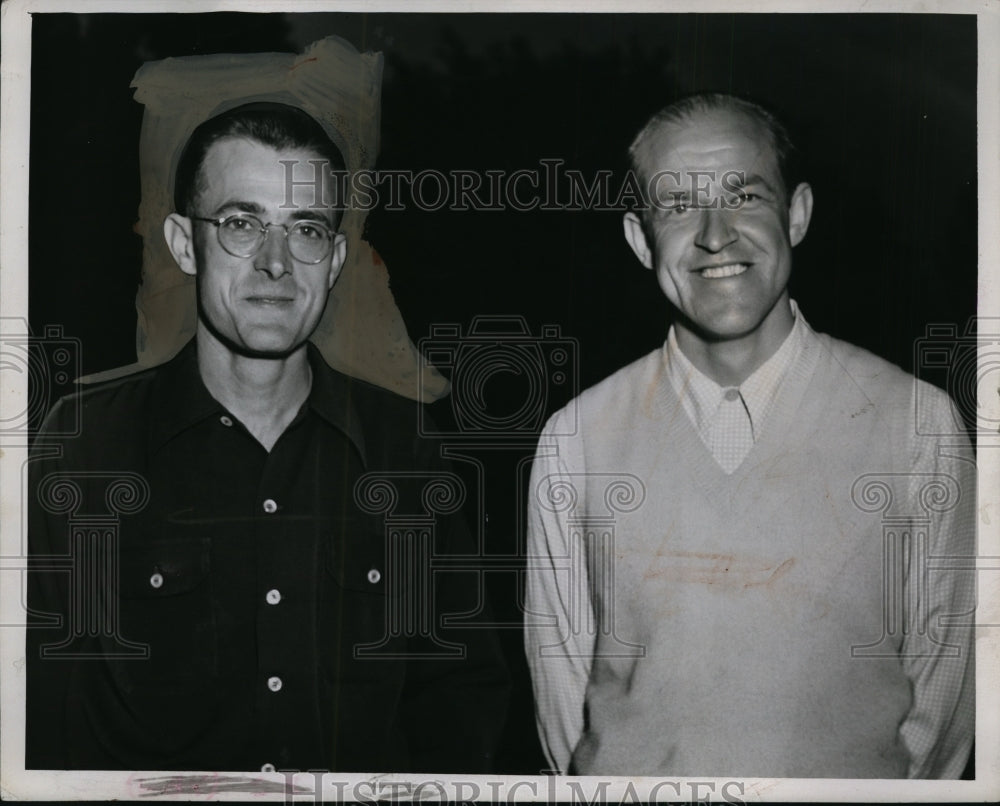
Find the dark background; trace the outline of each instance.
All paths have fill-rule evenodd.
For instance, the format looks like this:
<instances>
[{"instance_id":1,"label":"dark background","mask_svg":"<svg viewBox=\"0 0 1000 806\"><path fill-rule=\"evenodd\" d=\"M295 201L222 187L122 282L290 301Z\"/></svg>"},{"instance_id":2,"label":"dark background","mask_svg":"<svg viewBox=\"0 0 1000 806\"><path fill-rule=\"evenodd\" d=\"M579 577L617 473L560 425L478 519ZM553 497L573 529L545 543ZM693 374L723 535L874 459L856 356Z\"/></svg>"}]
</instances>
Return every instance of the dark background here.
<instances>
[{"instance_id":1,"label":"dark background","mask_svg":"<svg viewBox=\"0 0 1000 806\"><path fill-rule=\"evenodd\" d=\"M627 144L649 115L681 93L705 88L749 95L773 108L790 125L802 149L817 203L808 236L796 252L791 292L812 326L875 352L946 387L950 379L915 366L915 345L930 324L953 325L961 335L975 312L977 272L976 23L972 16L917 15L339 14L214 14L195 15L33 15L29 316L34 334L53 324L80 341L84 374L134 362L135 296L140 274L141 242L132 232L139 201L138 141L142 112L128 85L142 62L166 57L221 52L298 51L330 33L385 56L380 169L537 169L541 158L561 159L590 176L600 169L624 170ZM652 273L641 269L621 235L620 212L422 212L410 206L402 212L372 211L367 235L389 267L393 292L415 343L440 323L467 327L475 314L522 316L536 336L549 323L574 344L581 368L568 384L547 386L535 403L539 421L584 388L663 342L670 315ZM535 430L532 425L515 445L477 453L485 503L469 512L494 554L521 554L524 472ZM504 773L542 769L518 628L511 626L502 633L515 677L515 699L498 765ZM522 410L530 379L507 372L491 375L483 389L487 422ZM516 579L495 574L489 591L499 619L518 623ZM434 416L453 429L453 409L466 403L459 394L434 406Z\"/></svg>"}]
</instances>

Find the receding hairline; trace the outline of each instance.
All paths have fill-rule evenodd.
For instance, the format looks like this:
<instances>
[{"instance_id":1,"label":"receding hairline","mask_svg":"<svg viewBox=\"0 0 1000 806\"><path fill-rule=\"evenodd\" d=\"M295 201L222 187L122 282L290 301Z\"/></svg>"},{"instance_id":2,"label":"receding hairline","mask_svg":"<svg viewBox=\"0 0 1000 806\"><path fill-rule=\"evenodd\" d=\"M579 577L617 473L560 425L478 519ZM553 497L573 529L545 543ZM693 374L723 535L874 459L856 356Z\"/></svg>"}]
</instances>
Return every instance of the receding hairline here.
<instances>
[{"instance_id":1,"label":"receding hairline","mask_svg":"<svg viewBox=\"0 0 1000 806\"><path fill-rule=\"evenodd\" d=\"M299 147L313 150L316 156L341 169L345 167L344 152L333 135L310 113L298 106L277 102L251 102L231 108L203 121L194 128L180 153L174 172L173 196L175 211L185 214L189 211L198 192L203 192L204 186L199 180L206 154L216 142L234 137L278 149Z\"/></svg>"},{"instance_id":2,"label":"receding hairline","mask_svg":"<svg viewBox=\"0 0 1000 806\"><path fill-rule=\"evenodd\" d=\"M317 146L304 144L294 144L275 146L249 133L234 133L224 135L212 141L205 150L195 172L192 197L193 206L197 206L201 200L201 196L208 187L204 177L206 165L218 146L242 141L273 152L278 156L296 151L309 155L308 160L320 161L329 165L333 164L330 157L321 153ZM334 220L338 219L336 203L332 203L328 206L334 211ZM280 164L276 159L276 167ZM328 186L324 181L324 187Z\"/></svg>"},{"instance_id":3,"label":"receding hairline","mask_svg":"<svg viewBox=\"0 0 1000 806\"><path fill-rule=\"evenodd\" d=\"M706 118L719 114L729 114L754 123L761 134L760 142L770 144L770 152L776 162L781 182L781 190L787 198L791 198L797 185L803 180L801 173L800 154L785 124L767 107L751 99L723 92L699 92L681 98L667 105L651 116L637 134L628 150L630 169L642 188L645 180L642 159L648 149L648 143L667 125L683 126L701 116Z\"/></svg>"},{"instance_id":4,"label":"receding hairline","mask_svg":"<svg viewBox=\"0 0 1000 806\"><path fill-rule=\"evenodd\" d=\"M322 154L318 147L311 145L302 145L294 144L275 146L251 134L235 133L225 135L214 140L207 147L199 163L195 174L196 184L196 192L200 192L202 188L202 178L205 166L217 146L241 141L273 152L278 155L299 151L310 155L307 161L317 161L331 165L332 161L329 156ZM276 165L281 163L276 161Z\"/></svg>"},{"instance_id":5,"label":"receding hairline","mask_svg":"<svg viewBox=\"0 0 1000 806\"><path fill-rule=\"evenodd\" d=\"M645 179L647 166L642 164L643 157L648 157L656 138L666 130L684 130L699 122L723 116L729 116L736 120L742 119L752 126L756 134L760 135L761 142L766 144L776 162L779 163L778 146L774 133L766 124L755 115L740 107L708 106L682 110L675 115L654 115L636 136L629 148L628 153L631 166L639 178Z\"/></svg>"}]
</instances>

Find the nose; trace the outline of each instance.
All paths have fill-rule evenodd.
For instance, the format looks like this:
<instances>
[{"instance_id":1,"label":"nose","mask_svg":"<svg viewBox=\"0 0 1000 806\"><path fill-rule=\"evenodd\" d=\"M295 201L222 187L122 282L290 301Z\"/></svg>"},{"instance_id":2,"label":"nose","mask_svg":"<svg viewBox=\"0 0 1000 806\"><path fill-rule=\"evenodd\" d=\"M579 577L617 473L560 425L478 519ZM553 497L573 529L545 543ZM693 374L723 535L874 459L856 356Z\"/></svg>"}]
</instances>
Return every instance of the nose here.
<instances>
[{"instance_id":1,"label":"nose","mask_svg":"<svg viewBox=\"0 0 1000 806\"><path fill-rule=\"evenodd\" d=\"M733 227L729 212L718 208L703 208L697 212L700 217L695 243L707 252L718 253L737 239L737 233Z\"/></svg>"},{"instance_id":2,"label":"nose","mask_svg":"<svg viewBox=\"0 0 1000 806\"><path fill-rule=\"evenodd\" d=\"M287 231L279 225L267 225L264 241L255 259L254 265L257 270L266 272L271 278L276 280L289 272L292 264L292 259L288 249L287 238Z\"/></svg>"}]
</instances>

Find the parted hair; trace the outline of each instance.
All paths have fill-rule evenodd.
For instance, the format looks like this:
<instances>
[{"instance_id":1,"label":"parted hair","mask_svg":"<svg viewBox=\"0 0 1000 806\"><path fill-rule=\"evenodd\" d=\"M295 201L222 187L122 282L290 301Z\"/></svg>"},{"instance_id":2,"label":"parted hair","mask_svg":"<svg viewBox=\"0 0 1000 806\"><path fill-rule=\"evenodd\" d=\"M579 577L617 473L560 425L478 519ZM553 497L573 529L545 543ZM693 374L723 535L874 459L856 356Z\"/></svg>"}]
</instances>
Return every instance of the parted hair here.
<instances>
[{"instance_id":1,"label":"parted hair","mask_svg":"<svg viewBox=\"0 0 1000 806\"><path fill-rule=\"evenodd\" d=\"M227 137L240 137L280 150L298 148L312 150L328 162L330 171L343 171L345 166L342 154L323 128L313 117L297 107L275 102L256 102L241 105L210 118L194 129L182 152L175 171L174 194L174 209L183 216L192 214L197 195L201 191L200 170L209 148L216 142Z\"/></svg>"}]
</instances>

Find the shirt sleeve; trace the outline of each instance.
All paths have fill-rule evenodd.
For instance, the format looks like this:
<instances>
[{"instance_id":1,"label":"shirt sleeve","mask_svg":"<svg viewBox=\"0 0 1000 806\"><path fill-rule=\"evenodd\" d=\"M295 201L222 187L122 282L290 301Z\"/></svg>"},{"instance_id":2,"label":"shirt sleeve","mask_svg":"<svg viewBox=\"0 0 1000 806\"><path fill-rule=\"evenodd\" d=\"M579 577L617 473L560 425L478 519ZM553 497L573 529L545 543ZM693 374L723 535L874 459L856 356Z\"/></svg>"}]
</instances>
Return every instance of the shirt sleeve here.
<instances>
[{"instance_id":1,"label":"shirt sleeve","mask_svg":"<svg viewBox=\"0 0 1000 806\"><path fill-rule=\"evenodd\" d=\"M407 647L406 678L401 697L400 710L409 745L410 771L485 774L493 771L505 724L510 691L510 677L494 622L481 570L439 572L434 578L433 604L430 610L436 630L441 632L409 638ZM440 539L435 548L441 556L454 558L479 556L479 548L475 544L461 511L438 517ZM428 456L414 461L417 466L448 472L451 466L436 459L437 443L427 443ZM460 655L441 654L440 642L460 648Z\"/></svg>"},{"instance_id":2,"label":"shirt sleeve","mask_svg":"<svg viewBox=\"0 0 1000 806\"><path fill-rule=\"evenodd\" d=\"M583 491L572 486L581 482L583 474L570 472L565 442L551 436L560 431L556 414L545 429L540 440L532 469L527 508L527 580L525 598L525 647L535 695L537 724L543 750L554 771L565 774L584 727L584 700L594 648L594 616L588 591L587 568L580 539L573 535L567 523L574 502L581 499Z\"/></svg>"},{"instance_id":3,"label":"shirt sleeve","mask_svg":"<svg viewBox=\"0 0 1000 806\"><path fill-rule=\"evenodd\" d=\"M907 600L915 603L901 649L902 666L912 683L913 699L911 708L900 728L900 734L910 754L908 778L957 779L964 769L974 738L975 714L975 664L974 660L976 472L971 448L949 399L942 393L922 396L918 410L918 437L909 494L917 512L922 506L930 516L925 550L918 539L912 543L906 571Z\"/></svg>"},{"instance_id":4,"label":"shirt sleeve","mask_svg":"<svg viewBox=\"0 0 1000 806\"><path fill-rule=\"evenodd\" d=\"M66 433L62 417L67 409L58 403L46 420L30 453L27 499L28 521L28 547L26 655L25 767L29 769L67 769L69 765L69 749L66 742L65 710L75 664L72 658L43 658L44 647L61 643L67 637L69 618L68 573L55 567L53 562L70 555L65 517L47 510L41 503L39 492L43 478L62 469L61 459L65 446L49 438L50 433Z\"/></svg>"}]
</instances>

